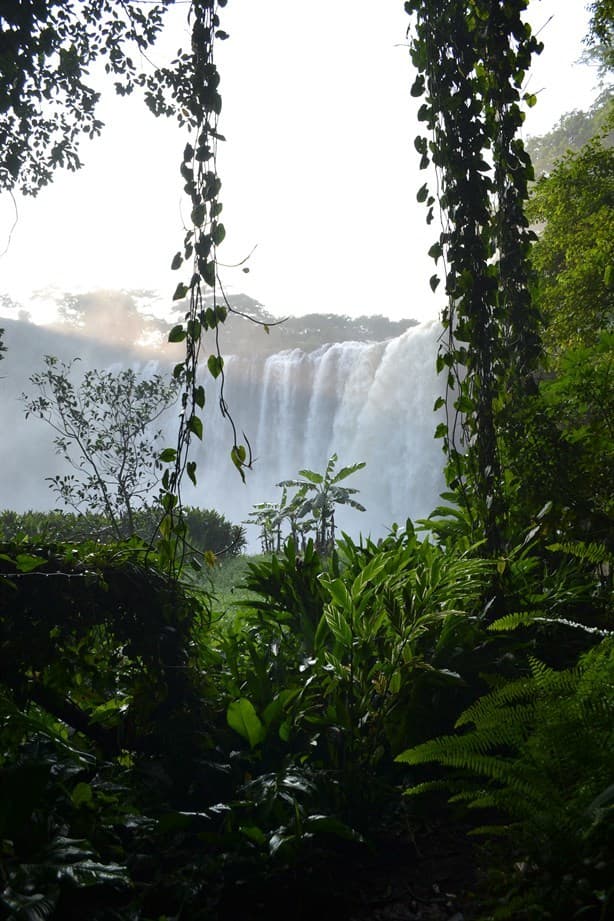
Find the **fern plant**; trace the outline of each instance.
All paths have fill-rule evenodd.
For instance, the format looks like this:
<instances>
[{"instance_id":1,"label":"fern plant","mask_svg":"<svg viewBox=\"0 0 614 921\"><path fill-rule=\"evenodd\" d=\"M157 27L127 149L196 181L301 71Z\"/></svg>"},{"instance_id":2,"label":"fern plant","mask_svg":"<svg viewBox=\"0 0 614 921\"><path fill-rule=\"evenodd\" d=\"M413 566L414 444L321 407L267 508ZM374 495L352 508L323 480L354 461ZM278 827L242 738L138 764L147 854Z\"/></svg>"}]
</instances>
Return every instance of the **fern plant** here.
<instances>
[{"instance_id":1,"label":"fern plant","mask_svg":"<svg viewBox=\"0 0 614 921\"><path fill-rule=\"evenodd\" d=\"M491 918L607 918L614 907L614 887L610 874L614 853L614 638L608 637L583 656L574 668L557 671L532 658L530 675L501 686L480 699L462 713L457 722L458 734L436 738L404 752L396 759L412 766L434 762L453 772L447 784L453 794L450 800L464 803L471 809L487 809L501 820L474 828L474 833L503 835L512 845L516 863L504 875L506 898ZM441 785L439 781L428 781L411 787L406 793L417 794Z\"/></svg>"}]
</instances>

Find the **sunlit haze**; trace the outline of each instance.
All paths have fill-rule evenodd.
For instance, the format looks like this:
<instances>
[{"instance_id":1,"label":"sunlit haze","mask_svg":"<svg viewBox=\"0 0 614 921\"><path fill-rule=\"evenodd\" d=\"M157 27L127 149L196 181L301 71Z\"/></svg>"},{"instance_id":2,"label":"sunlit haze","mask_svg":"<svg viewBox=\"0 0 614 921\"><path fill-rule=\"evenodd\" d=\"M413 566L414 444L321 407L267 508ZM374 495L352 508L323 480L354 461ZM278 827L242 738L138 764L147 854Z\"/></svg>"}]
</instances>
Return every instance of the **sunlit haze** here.
<instances>
[{"instance_id":1,"label":"sunlit haze","mask_svg":"<svg viewBox=\"0 0 614 921\"><path fill-rule=\"evenodd\" d=\"M230 267L222 272L229 292L248 292L277 315L318 311L348 314L382 313L394 318L436 316L442 299L430 292L427 281L432 269L426 253L434 235L414 197L421 182L412 140L417 131L406 36L407 20L401 0L379 0L376 16L368 0L318 0L308 5L279 0L231 0L222 17L231 38L217 48L224 108L219 128L228 140L220 146L219 161L227 238L218 255L228 265L242 261L251 251L248 275ZM35 200L0 196L0 289L28 309L37 321L50 317L48 289L73 292L99 289L142 289L158 292L163 311L179 278L169 270L172 256L182 246L183 222L178 164L187 137L169 122L152 118L139 99L117 99L107 92L101 116L107 125L101 138L83 145L84 168L77 174L61 174ZM588 18L583 1L532 0L529 19L546 46L529 79L528 90L538 94L538 106L527 114L526 134L544 134L566 110L588 107L595 94L596 73L577 63ZM186 43L185 4L172 11L168 34L151 56L158 64Z\"/></svg>"}]
</instances>

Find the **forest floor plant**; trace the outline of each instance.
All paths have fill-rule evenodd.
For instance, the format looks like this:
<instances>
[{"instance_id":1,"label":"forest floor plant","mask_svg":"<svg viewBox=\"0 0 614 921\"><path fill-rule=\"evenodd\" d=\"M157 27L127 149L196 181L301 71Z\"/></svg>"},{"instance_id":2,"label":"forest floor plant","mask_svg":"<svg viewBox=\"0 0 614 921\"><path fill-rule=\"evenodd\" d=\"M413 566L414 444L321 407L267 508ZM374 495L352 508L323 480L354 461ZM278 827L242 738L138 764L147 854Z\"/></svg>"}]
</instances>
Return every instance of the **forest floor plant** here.
<instances>
[{"instance_id":1,"label":"forest floor plant","mask_svg":"<svg viewBox=\"0 0 614 921\"><path fill-rule=\"evenodd\" d=\"M78 915L98 920L158 921L163 917L203 919L274 916L273 905L289 907L301 892L313 916L329 897L336 867L338 912L364 918L387 865L400 894L402 874L442 919L445 905L418 883L421 875L437 881L437 840L452 842L453 892L472 885L466 843L449 819L402 802L401 788L418 783L418 766L394 757L409 749L429 753L429 737L449 733L464 710L488 743L498 739L482 699L507 717L503 767L521 786L534 778L524 762L540 757L537 793L522 800L536 814L511 816L513 839L536 900L548 898L540 871L566 866L554 832L569 803L567 839L594 863L573 875L570 898L611 898L598 873L611 852L607 745L611 745L611 661L602 573L608 562L593 548L542 548L535 535L503 560L481 560L474 546L422 539L409 522L378 544L343 539L325 560L309 544L302 555L289 540L280 555L247 564L246 589L232 616L215 617L215 603L193 586L167 579L144 543L49 546L32 541L3 545L0 554L0 780L7 795L0 806L1 855L0 919L54 921ZM547 645L556 630L586 638L563 657ZM353 867L362 866L372 892L358 897L349 884ZM493 781L501 780L499 810L514 799L515 784L493 768ZM492 594L493 573L505 577L508 605ZM544 864L529 847L540 829ZM588 751L592 774L584 780L579 757ZM502 862L504 878L515 887L518 874ZM576 659L578 649L586 656L577 668L560 658ZM432 870L425 871L420 852L432 854ZM555 724L543 723L542 711L557 717Z\"/></svg>"},{"instance_id":2,"label":"forest floor plant","mask_svg":"<svg viewBox=\"0 0 614 921\"><path fill-rule=\"evenodd\" d=\"M612 772L614 745L614 633L581 657L576 667L558 671L531 657L529 674L492 691L463 712L456 722L458 733L434 739L401 753L396 760L410 766L434 762L453 771L445 782L453 791L451 802L463 802L472 810L486 810L486 824L477 824L472 833L503 839L504 847L490 850L488 881L496 899L492 919L609 918L614 908L614 888L611 874L614 845L614 778ZM405 792L414 795L442 785L440 780L416 784Z\"/></svg>"}]
</instances>

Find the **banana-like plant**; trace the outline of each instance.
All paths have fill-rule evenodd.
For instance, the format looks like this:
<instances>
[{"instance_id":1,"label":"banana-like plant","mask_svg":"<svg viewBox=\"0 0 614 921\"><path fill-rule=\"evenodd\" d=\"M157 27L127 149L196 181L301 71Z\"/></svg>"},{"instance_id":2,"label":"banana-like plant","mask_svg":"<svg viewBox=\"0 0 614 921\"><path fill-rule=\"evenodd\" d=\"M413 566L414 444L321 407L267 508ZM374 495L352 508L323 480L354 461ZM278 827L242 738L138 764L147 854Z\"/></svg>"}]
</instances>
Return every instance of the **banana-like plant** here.
<instances>
[{"instance_id":1,"label":"banana-like plant","mask_svg":"<svg viewBox=\"0 0 614 921\"><path fill-rule=\"evenodd\" d=\"M347 505L359 511L365 511L365 507L351 497L358 493L357 489L338 485L353 474L366 466L365 462L343 467L335 473L338 457L336 453L329 458L324 474L307 469L299 470L299 476L303 479L294 479L282 481L276 485L285 488L296 488L298 491L295 497L296 510L296 518L301 519L308 515L312 515L316 523L315 545L318 552L326 554L333 550L335 539L335 506L340 505Z\"/></svg>"}]
</instances>

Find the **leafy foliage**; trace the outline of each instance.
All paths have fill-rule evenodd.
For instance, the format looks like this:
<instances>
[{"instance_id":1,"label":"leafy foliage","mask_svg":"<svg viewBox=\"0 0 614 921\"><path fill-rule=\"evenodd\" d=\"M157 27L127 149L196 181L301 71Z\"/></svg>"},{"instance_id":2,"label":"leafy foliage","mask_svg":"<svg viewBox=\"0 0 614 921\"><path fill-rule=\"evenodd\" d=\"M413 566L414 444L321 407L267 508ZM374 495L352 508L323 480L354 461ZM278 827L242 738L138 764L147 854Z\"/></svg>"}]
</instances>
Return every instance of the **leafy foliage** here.
<instances>
[{"instance_id":1,"label":"leafy foliage","mask_svg":"<svg viewBox=\"0 0 614 921\"><path fill-rule=\"evenodd\" d=\"M6 510L0 513L0 532L4 540L9 541L26 538L31 542L55 543L68 542L81 542L93 540L104 542L113 535L112 523L104 515L91 513L79 514L60 512L28 512L20 514L13 511ZM214 510L185 507L186 541L193 548L218 555L234 556L240 553L246 542L244 530L241 526L232 524L223 516ZM136 535L147 544L155 543L160 519L160 512L155 508L140 508L132 514Z\"/></svg>"},{"instance_id":2,"label":"leafy foliage","mask_svg":"<svg viewBox=\"0 0 614 921\"><path fill-rule=\"evenodd\" d=\"M2 857L0 913L21 918L213 918L235 883L290 865L299 877L302 859L335 840L358 846L396 804L398 785L419 782L418 769L431 758L457 777L456 801L489 808L487 835L504 834L497 917L605 917L612 906L612 727L611 548L606 527L611 508L597 470L609 463L608 392L612 347L600 319L591 338L558 362L556 378L538 383L539 331L525 263L532 239L522 207L531 175L530 161L518 138L523 75L538 44L521 18L526 2L405 3L416 24L411 53L418 71L412 93L426 98L419 115L431 135L415 139L423 168L435 164L447 223L430 254L445 261L448 340L438 358L452 394L444 440L450 457L448 502L424 523L430 538L421 541L410 521L381 542L335 540L334 502L356 503L342 481L362 465L336 470L333 455L324 474L304 469L270 512L277 555L249 567L244 598L233 617L210 610L208 597L179 582L176 549L188 529L179 491L184 472L196 482L196 467L187 454L192 435L202 439L205 392L198 365L204 333L212 339L206 373L225 382L218 332L229 311L217 275L217 248L224 239L216 164L217 122L221 101L212 43L224 37L213 0L192 5L192 51L142 81L153 112L175 115L194 132L181 164L193 223L171 265L187 273L175 293L187 309L169 339L186 344L186 358L173 373L181 389L182 421L176 445L161 452L164 523L157 553L141 542L43 546L39 535L0 548L0 776L0 852ZM589 481L571 529L553 493L535 516L535 492L522 492L523 456L554 470L562 447L580 453L577 468ZM251 456L233 428L232 460L243 476ZM309 514L317 524L317 540L297 549ZM418 193L433 220L435 199L425 184ZM282 545L281 525L287 521L294 536ZM462 734L443 737L456 721ZM43 12L60 14L53 2Z\"/></svg>"},{"instance_id":3,"label":"leafy foliage","mask_svg":"<svg viewBox=\"0 0 614 921\"><path fill-rule=\"evenodd\" d=\"M174 381L166 382L161 375L140 379L131 368L120 372L88 370L77 384L71 379L76 360L67 365L52 356L45 356L45 369L29 378L38 391L38 397L25 397L26 417L33 415L45 420L56 433L54 440L55 447L76 473L49 477L51 487L67 506L77 511L84 508L107 517L116 539L136 534L135 511L147 503L158 480L159 461L154 456L154 446L162 434L161 430L151 432L151 426L170 406L177 396L177 387Z\"/></svg>"},{"instance_id":4,"label":"leafy foliage","mask_svg":"<svg viewBox=\"0 0 614 921\"><path fill-rule=\"evenodd\" d=\"M494 918L606 917L614 902L614 891L608 869L613 846L612 825L614 795L611 772L611 754L614 743L614 705L610 691L614 675L614 645L611 637L582 657L577 667L562 672L550 669L536 659L531 661L531 675L496 689L463 712L456 723L462 734L438 738L402 753L397 760L415 765L433 761L454 769L451 781L455 801L461 801L471 808L494 810L506 821L495 829L510 840L515 850L517 873L510 893L509 867L505 876L505 896ZM406 792L422 792L429 786L421 785ZM475 831L492 832L478 827Z\"/></svg>"},{"instance_id":5,"label":"leafy foliage","mask_svg":"<svg viewBox=\"0 0 614 921\"><path fill-rule=\"evenodd\" d=\"M391 772L390 751L399 751L403 739L424 737L437 721L449 725L451 701L463 693L464 680L457 670L456 648L476 642L482 634L480 611L491 563L459 556L447 560L440 549L419 540L410 526L377 547L370 542L356 547L346 537L326 561L317 554L311 540L300 557L291 538L280 556L251 565L244 586L261 599L243 603L239 622L223 642L224 655L233 676L233 694L255 708L251 716L259 718L251 735L260 739L265 757L278 750L280 739L293 751L307 751L302 761L336 779L338 786L334 801L346 819L375 805L378 787Z\"/></svg>"},{"instance_id":6,"label":"leafy foliage","mask_svg":"<svg viewBox=\"0 0 614 921\"><path fill-rule=\"evenodd\" d=\"M430 193L427 181L416 196L428 208L427 223L433 222L436 196L445 218L444 229L429 251L436 263L443 258L447 304L442 314L447 336L438 359L438 370L446 375L449 398L448 419L440 431L448 458L448 479L485 531L486 547L492 553L502 548L505 506L496 419L501 401L522 389L524 378L534 368L540 352L537 311L531 302L526 261L533 235L522 208L533 174L529 157L516 133L522 124L521 97L531 106L536 98L522 92L523 79L533 54L542 49L523 17L526 0L498 4L489 2L432 4L411 0L404 7L413 18L411 56L418 73L411 90L414 97L426 97L417 115L427 131L414 140L423 170L433 163L437 173L437 195ZM441 279L435 274L430 281L434 291Z\"/></svg>"},{"instance_id":7,"label":"leafy foliage","mask_svg":"<svg viewBox=\"0 0 614 921\"><path fill-rule=\"evenodd\" d=\"M601 139L597 138L586 144L578 154L569 153L559 162L551 174L538 182L531 197L528 213L532 220L546 223L533 248L531 258L538 277L537 297L547 323L546 343L556 358L569 348L594 345L600 332L612 330L614 322L614 285L609 278L614 260L614 148L604 146Z\"/></svg>"},{"instance_id":8,"label":"leafy foliage","mask_svg":"<svg viewBox=\"0 0 614 921\"><path fill-rule=\"evenodd\" d=\"M226 5L226 0L200 0L191 6L191 54L180 54L174 70L157 71L149 88L149 103L155 113L173 114L178 103L180 124L185 124L194 133L184 150L180 170L190 202L192 227L186 232L182 249L172 258L171 269L178 270L191 266L189 280L178 282L173 298L174 302L189 299L183 322L176 325L169 333L169 342L185 342L185 359L174 366L173 377L180 384L182 409L175 448L168 448L163 462L169 465L162 475L162 505L166 516L164 552L172 567L184 526L181 517L181 484L184 473L196 484L196 462L187 460L192 437L203 439L202 413L206 401L205 389L199 381L199 362L204 333L211 332L213 349L207 360L207 368L212 377L221 381L219 405L222 416L229 421L233 435L230 459L242 478L252 462L248 439L245 444L239 442L236 428L224 396L224 362L220 351L219 328L226 319L230 305L224 296L218 296L217 249L224 240L226 232L220 217L223 207L219 199L221 184L217 171L216 155L218 140L223 140L216 127L221 109L220 80L213 54L215 39L224 40L228 36L221 28L217 9ZM205 302L207 288L212 290L211 306Z\"/></svg>"},{"instance_id":9,"label":"leafy foliage","mask_svg":"<svg viewBox=\"0 0 614 921\"><path fill-rule=\"evenodd\" d=\"M579 346L569 350L558 359L556 372L541 379L537 388L507 414L508 437L507 466L510 489L514 491L516 513L525 517L528 511L549 502L554 504L550 519L568 539L602 541L611 546L612 522L611 486L613 449L611 424L612 414L612 334L603 332L593 346Z\"/></svg>"},{"instance_id":10,"label":"leafy foliage","mask_svg":"<svg viewBox=\"0 0 614 921\"><path fill-rule=\"evenodd\" d=\"M4 904L24 912L34 904L46 905L49 918L84 904L89 918L107 917L109 911L144 921L154 912L176 913L182 903L194 918L211 918L235 880L300 864L341 841L359 847L362 836L371 836L395 801L406 768L393 762L394 755L434 734L449 731L463 706L471 705L494 679L504 695L506 676L517 678L528 653L539 647L519 627L517 639L485 628L507 605L491 594L492 572L502 561L485 560L449 536L445 547L419 539L410 522L380 543L340 541L334 553L322 559L310 541L302 555L290 539L279 556L250 565L246 581L249 592L233 617L207 617L200 597L163 576L142 544L45 548L34 542L3 546L0 555L2 604L0 620L0 774L13 792L9 814L0 812L6 863ZM584 578L571 569L564 582L527 548L506 562L508 605L567 618L590 602L594 568L605 563L603 553L572 546ZM582 633L592 643L599 634Z\"/></svg>"},{"instance_id":11,"label":"leafy foliage","mask_svg":"<svg viewBox=\"0 0 614 921\"><path fill-rule=\"evenodd\" d=\"M614 68L614 8L611 0L594 0L588 5L591 15L588 33L585 39L585 43L589 49L597 52L597 56L601 63L602 72L607 73Z\"/></svg>"},{"instance_id":12,"label":"leafy foliage","mask_svg":"<svg viewBox=\"0 0 614 921\"><path fill-rule=\"evenodd\" d=\"M134 897L134 868L128 870L127 859L135 833L145 848L145 839L167 808L169 795L184 796L197 741L190 720L205 727L204 681L193 668L192 630L203 618L196 600L162 575L151 555L145 563L143 544L134 543L105 547L3 545L0 555L2 610L0 617L0 771L4 796L0 810L3 868L0 902L10 917L65 917L79 911L95 918L101 904L124 906ZM157 818L145 817L152 807Z\"/></svg>"},{"instance_id":13,"label":"leafy foliage","mask_svg":"<svg viewBox=\"0 0 614 921\"><path fill-rule=\"evenodd\" d=\"M310 470L299 470L300 479L283 480L276 485L283 490L279 503L265 502L255 505L246 523L251 523L259 527L262 553L281 552L284 524L288 522L289 534L294 544L305 551L308 539L312 534L317 552L322 555L331 554L335 545L335 506L347 505L359 511L365 511L364 507L352 497L358 493L357 489L338 485L345 479L365 466L364 462L345 467L335 473L338 456L334 454L330 457L323 474ZM289 489L295 490L294 494L288 494Z\"/></svg>"},{"instance_id":14,"label":"leafy foliage","mask_svg":"<svg viewBox=\"0 0 614 921\"><path fill-rule=\"evenodd\" d=\"M321 554L331 553L335 544L335 505L347 505L359 511L365 511L364 507L352 497L359 491L338 484L365 466L364 462L345 467L335 473L337 455L333 453L323 474L308 470L299 471L300 479L285 480L276 485L283 490L279 503L265 502L256 504L247 523L252 523L259 527L263 554L281 550L284 523L288 521L290 538L305 551L308 536L313 534L317 551ZM288 489L295 489L294 494L289 496Z\"/></svg>"},{"instance_id":15,"label":"leafy foliage","mask_svg":"<svg viewBox=\"0 0 614 921\"><path fill-rule=\"evenodd\" d=\"M168 3L148 4L144 10L137 4L88 1L77 4L63 0L49 0L43 3L32 2L4 4L1 17L0 148L3 152L0 185L4 189L20 188L25 194L35 194L50 181L56 167L79 168L78 140L81 133L93 137L101 133L103 123L95 116L99 95L89 81L90 68L100 58L104 59L107 72L113 75L117 93L129 94L141 79L130 55L136 51L142 53L152 45L161 28Z\"/></svg>"},{"instance_id":16,"label":"leafy foliage","mask_svg":"<svg viewBox=\"0 0 614 921\"><path fill-rule=\"evenodd\" d=\"M524 518L536 508L552 501L559 528L570 539L611 541L612 511L611 507L612 443L611 421L612 327L612 305L611 266L614 262L612 243L612 149L605 146L601 138L594 138L577 153L568 153L547 176L538 181L528 207L529 216L543 224L531 254L537 274L534 295L546 322L544 340L548 349L543 366L519 398L505 406L501 415L509 489L514 493L513 514Z\"/></svg>"},{"instance_id":17,"label":"leafy foliage","mask_svg":"<svg viewBox=\"0 0 614 921\"><path fill-rule=\"evenodd\" d=\"M614 102L611 91L605 90L587 111L575 110L562 115L555 127L545 135L532 137L527 140L527 149L533 165L536 179L540 179L545 174L550 174L561 159L570 152L578 153L584 145L598 136L602 136L604 145L610 148L614 139L614 135L608 125L611 121Z\"/></svg>"}]
</instances>

